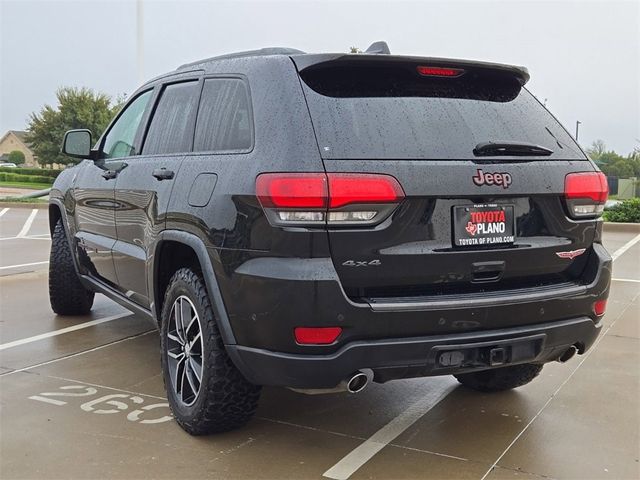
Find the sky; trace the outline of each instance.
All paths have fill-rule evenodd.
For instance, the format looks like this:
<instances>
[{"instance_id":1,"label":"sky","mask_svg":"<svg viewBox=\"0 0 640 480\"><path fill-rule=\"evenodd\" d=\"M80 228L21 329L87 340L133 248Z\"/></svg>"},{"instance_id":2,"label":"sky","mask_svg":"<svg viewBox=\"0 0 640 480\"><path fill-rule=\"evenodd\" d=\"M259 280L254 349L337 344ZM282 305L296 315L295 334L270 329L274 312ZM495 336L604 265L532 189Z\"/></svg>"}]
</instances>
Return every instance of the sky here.
<instances>
[{"instance_id":1,"label":"sky","mask_svg":"<svg viewBox=\"0 0 640 480\"><path fill-rule=\"evenodd\" d=\"M540 99L573 135L580 120L579 142L585 147L598 138L622 155L640 146L640 1L412 1L388 0L384 2L341 1L180 1L142 0L142 62L138 62L136 0L73 0L0 0L0 136L8 129L25 130L30 113L55 102L55 90L61 86L85 86L113 96L132 93L142 82L187 62L225 53L271 46L289 46L309 52L346 52L352 45L364 49L376 40L386 40L392 53L480 60L527 66L532 76L527 88Z\"/></svg>"}]
</instances>

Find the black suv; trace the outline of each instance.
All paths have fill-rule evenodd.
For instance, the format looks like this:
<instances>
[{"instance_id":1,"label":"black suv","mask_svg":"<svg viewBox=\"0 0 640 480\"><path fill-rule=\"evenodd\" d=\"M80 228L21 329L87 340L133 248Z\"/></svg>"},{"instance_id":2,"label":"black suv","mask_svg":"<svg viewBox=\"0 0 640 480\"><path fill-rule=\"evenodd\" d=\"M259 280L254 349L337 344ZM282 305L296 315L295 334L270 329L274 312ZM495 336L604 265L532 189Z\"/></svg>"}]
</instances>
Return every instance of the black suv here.
<instances>
[{"instance_id":1,"label":"black suv","mask_svg":"<svg viewBox=\"0 0 640 480\"><path fill-rule=\"evenodd\" d=\"M283 386L299 390L360 391L371 381L453 374L463 385L486 392L520 387L536 377L546 362L567 360L591 347L599 332L609 290L611 259L601 244L601 214L607 195L607 180L560 124L524 86L530 76L525 68L481 62L389 55L381 45L365 54L307 54L293 49L266 49L223 56L187 64L140 87L91 150L91 132L77 129L66 133L62 151L85 161L59 175L50 196L50 225L53 239L50 268L50 297L53 310L60 314L87 314L97 291L155 322L161 331L161 358L168 398L177 422L191 434L230 430L247 422L255 411L262 385Z\"/></svg>"}]
</instances>

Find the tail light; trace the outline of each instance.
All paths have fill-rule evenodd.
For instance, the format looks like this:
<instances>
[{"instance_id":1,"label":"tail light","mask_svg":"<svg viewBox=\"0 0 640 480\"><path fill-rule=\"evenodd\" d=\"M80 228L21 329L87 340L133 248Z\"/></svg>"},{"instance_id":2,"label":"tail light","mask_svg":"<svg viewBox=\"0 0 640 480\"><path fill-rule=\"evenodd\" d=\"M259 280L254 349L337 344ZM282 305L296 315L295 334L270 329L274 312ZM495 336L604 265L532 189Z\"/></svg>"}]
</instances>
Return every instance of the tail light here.
<instances>
[{"instance_id":1,"label":"tail light","mask_svg":"<svg viewBox=\"0 0 640 480\"><path fill-rule=\"evenodd\" d=\"M259 175L256 180L256 194L271 224L283 226L336 226L375 225L387 218L404 198L404 192L396 179L390 175L378 174L332 173L269 173Z\"/></svg>"},{"instance_id":2,"label":"tail light","mask_svg":"<svg viewBox=\"0 0 640 480\"><path fill-rule=\"evenodd\" d=\"M606 176L600 172L583 172L568 174L565 178L565 196L571 217L578 218L597 217L602 214L608 194L608 186Z\"/></svg>"}]
</instances>

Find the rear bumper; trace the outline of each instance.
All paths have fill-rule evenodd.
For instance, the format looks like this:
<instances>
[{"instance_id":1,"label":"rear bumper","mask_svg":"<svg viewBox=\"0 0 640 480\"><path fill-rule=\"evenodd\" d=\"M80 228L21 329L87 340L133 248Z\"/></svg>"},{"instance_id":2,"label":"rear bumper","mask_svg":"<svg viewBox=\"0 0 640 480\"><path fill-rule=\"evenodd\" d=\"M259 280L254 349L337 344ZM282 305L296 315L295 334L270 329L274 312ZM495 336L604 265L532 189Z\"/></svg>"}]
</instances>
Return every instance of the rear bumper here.
<instances>
[{"instance_id":1,"label":"rear bumper","mask_svg":"<svg viewBox=\"0 0 640 480\"><path fill-rule=\"evenodd\" d=\"M310 389L315 388L332 388L358 370L371 369L374 373L374 381L382 382L398 378L443 375L490 368L489 364L483 364L482 353L498 348L507 352L503 366L524 363L543 363L555 360L572 345L577 346L579 353L584 353L594 342L602 327L586 317L553 323L473 333L371 341L357 341L347 344L338 351L329 355L303 355L282 353L237 345L227 346L230 356L248 380L256 384ZM468 360L475 365L457 366L443 365L451 362L443 359L443 355L453 351L469 353L476 360Z\"/></svg>"},{"instance_id":2,"label":"rear bumper","mask_svg":"<svg viewBox=\"0 0 640 480\"><path fill-rule=\"evenodd\" d=\"M600 331L599 320L592 311L594 302L608 297L611 272L611 258L601 244L594 244L581 283L491 294L447 296L437 298L390 299L380 303L355 303L344 295L331 263L321 259L255 258L235 268L230 284L222 284L222 291L236 341L226 346L234 363L249 380L257 384L309 388L332 388L349 375L360 369L373 369L376 381L417 376L441 375L497 366L483 361L481 357L493 348L507 348L510 363L547 362L556 359L573 344L582 353L591 346ZM292 335L295 326L342 326L343 332L335 344L324 346L297 345ZM445 368L439 360L439 354L456 345L473 361Z\"/></svg>"}]
</instances>

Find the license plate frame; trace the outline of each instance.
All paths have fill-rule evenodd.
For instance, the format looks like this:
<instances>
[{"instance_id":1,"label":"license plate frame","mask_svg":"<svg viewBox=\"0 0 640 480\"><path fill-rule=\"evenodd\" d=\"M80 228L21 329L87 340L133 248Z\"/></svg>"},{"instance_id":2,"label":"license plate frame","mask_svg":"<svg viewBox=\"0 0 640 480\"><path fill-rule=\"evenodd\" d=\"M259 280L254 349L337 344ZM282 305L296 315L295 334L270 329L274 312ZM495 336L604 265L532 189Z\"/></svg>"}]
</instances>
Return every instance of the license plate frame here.
<instances>
[{"instance_id":1,"label":"license plate frame","mask_svg":"<svg viewBox=\"0 0 640 480\"><path fill-rule=\"evenodd\" d=\"M475 204L471 205L461 205L453 207L452 218L453 229L452 234L454 247L463 247L504 246L512 245L515 241L515 224L514 205L508 204Z\"/></svg>"}]
</instances>

